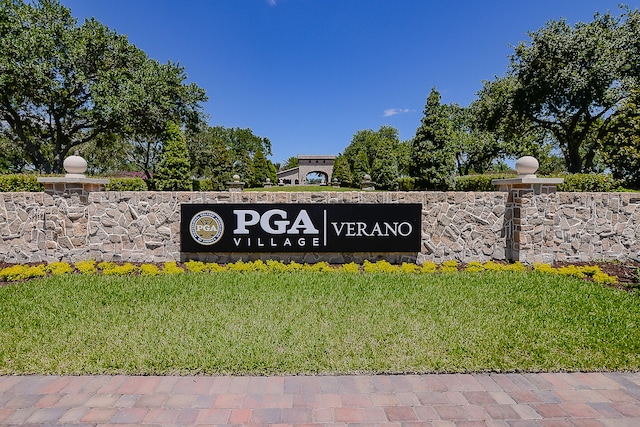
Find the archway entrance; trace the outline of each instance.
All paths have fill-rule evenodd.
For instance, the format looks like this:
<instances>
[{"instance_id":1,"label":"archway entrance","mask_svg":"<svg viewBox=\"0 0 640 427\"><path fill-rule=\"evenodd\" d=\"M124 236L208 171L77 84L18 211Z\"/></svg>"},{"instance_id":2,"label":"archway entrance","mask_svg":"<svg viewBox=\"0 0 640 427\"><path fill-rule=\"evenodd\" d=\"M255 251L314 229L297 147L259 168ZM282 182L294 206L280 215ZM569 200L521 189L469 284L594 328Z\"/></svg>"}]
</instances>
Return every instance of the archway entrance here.
<instances>
[{"instance_id":1,"label":"archway entrance","mask_svg":"<svg viewBox=\"0 0 640 427\"><path fill-rule=\"evenodd\" d=\"M301 185L313 182L319 185L323 182L327 185L331 183L332 178L331 176L335 159L335 156L327 155L298 155L299 166L297 167L282 171L277 173L278 181L284 184L290 183L294 185Z\"/></svg>"},{"instance_id":2,"label":"archway entrance","mask_svg":"<svg viewBox=\"0 0 640 427\"><path fill-rule=\"evenodd\" d=\"M326 173L322 172L311 172L307 174L305 178L305 182L310 185L326 185L328 182L328 176Z\"/></svg>"}]
</instances>

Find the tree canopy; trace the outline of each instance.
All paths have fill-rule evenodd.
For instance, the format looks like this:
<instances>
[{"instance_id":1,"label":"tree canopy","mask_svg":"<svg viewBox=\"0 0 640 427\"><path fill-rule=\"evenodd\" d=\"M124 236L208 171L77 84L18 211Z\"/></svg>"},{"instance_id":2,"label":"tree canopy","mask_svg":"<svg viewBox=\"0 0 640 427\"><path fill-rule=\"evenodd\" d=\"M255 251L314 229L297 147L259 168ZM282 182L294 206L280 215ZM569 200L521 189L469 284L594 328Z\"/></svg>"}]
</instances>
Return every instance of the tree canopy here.
<instances>
[{"instance_id":1,"label":"tree canopy","mask_svg":"<svg viewBox=\"0 0 640 427\"><path fill-rule=\"evenodd\" d=\"M174 63L160 64L130 43L126 37L118 34L92 18L79 25L69 10L55 0L39 0L28 3L20 0L0 0L0 130L7 135L12 143L18 145L34 168L42 172L61 172L63 159L75 148L91 141L116 141L108 135L115 135L122 139L137 136L138 140L159 141L168 120L183 124L197 122L202 115L200 103L206 100L205 91L193 83L185 84L186 76L183 68Z\"/></svg>"},{"instance_id":2,"label":"tree canopy","mask_svg":"<svg viewBox=\"0 0 640 427\"><path fill-rule=\"evenodd\" d=\"M190 172L191 168L189 158L187 145L183 134L179 126L172 122L168 122L163 137L163 149L156 173L153 179L153 183L156 189L160 191L190 191L192 188L192 181Z\"/></svg>"},{"instance_id":3,"label":"tree canopy","mask_svg":"<svg viewBox=\"0 0 640 427\"><path fill-rule=\"evenodd\" d=\"M614 178L624 180L627 186L631 188L640 189L640 89L637 89L632 95L621 107L616 117L609 124L615 131L608 134L603 144L603 148L605 161L610 167Z\"/></svg>"},{"instance_id":4,"label":"tree canopy","mask_svg":"<svg viewBox=\"0 0 640 427\"><path fill-rule=\"evenodd\" d=\"M455 175L455 148L452 143L453 125L447 107L441 104L441 96L434 86L427 99L422 120L412 144L411 157L411 175L415 177L419 188L434 190L448 190L452 188Z\"/></svg>"},{"instance_id":5,"label":"tree canopy","mask_svg":"<svg viewBox=\"0 0 640 427\"><path fill-rule=\"evenodd\" d=\"M220 126L211 127L206 125L201 125L200 127L187 133L187 143L193 176L211 180L214 189L221 189L230 181L233 174L237 173L248 185L253 187L263 185L267 177L273 182L276 182L276 170L272 162L266 158L265 151L270 153L271 145L269 139L255 135L251 129L227 128Z\"/></svg>"},{"instance_id":6,"label":"tree canopy","mask_svg":"<svg viewBox=\"0 0 640 427\"><path fill-rule=\"evenodd\" d=\"M530 40L516 46L506 75L486 84L479 95L484 108L490 130L502 130L503 134L513 139L524 137L530 132L538 132L540 143L552 138L561 150L568 171L574 173L594 170L598 153L602 143L615 128L612 124L621 113L621 108L638 87L640 80L640 13L623 6L622 15L596 14L592 22L569 25L565 20L549 21L541 29L529 33Z\"/></svg>"},{"instance_id":7,"label":"tree canopy","mask_svg":"<svg viewBox=\"0 0 640 427\"><path fill-rule=\"evenodd\" d=\"M378 172L382 174L380 162L376 165L376 159L381 158L388 164L384 166L384 176L388 178L390 171L395 171L396 175L407 173L408 161L408 143L399 141L399 130L389 126L382 126L376 131L370 129L357 131L342 155L347 162L348 169L345 165L340 165L341 170L339 180L345 185L359 186L365 174L371 174L375 164ZM344 181L350 177L351 182Z\"/></svg>"},{"instance_id":8,"label":"tree canopy","mask_svg":"<svg viewBox=\"0 0 640 427\"><path fill-rule=\"evenodd\" d=\"M282 170L286 170L294 168L299 166L299 160L297 156L291 156L282 164L280 169Z\"/></svg>"}]
</instances>

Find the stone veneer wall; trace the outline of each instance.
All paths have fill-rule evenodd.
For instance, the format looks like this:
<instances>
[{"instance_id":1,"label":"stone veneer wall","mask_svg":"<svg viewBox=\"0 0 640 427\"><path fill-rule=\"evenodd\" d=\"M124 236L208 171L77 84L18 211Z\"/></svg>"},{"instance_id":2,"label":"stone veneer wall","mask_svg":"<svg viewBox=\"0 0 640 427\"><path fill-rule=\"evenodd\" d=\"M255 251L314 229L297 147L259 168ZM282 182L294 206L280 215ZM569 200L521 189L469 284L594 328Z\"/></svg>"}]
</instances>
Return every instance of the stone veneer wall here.
<instances>
[{"instance_id":1,"label":"stone veneer wall","mask_svg":"<svg viewBox=\"0 0 640 427\"><path fill-rule=\"evenodd\" d=\"M381 259L393 261L439 262L454 259L464 262L511 259L527 263L561 261L584 261L640 258L640 196L636 193L569 193L535 194L530 192L322 192L93 192L85 199L77 195L55 196L43 193L0 193L0 262L16 263L92 259L103 261L159 262L186 259L187 254L180 254L180 203L349 203L419 203L423 205L422 252L418 254L324 254L319 253L287 254L200 254L194 258L211 261L224 262L240 259L278 258L303 262L344 262Z\"/></svg>"},{"instance_id":2,"label":"stone veneer wall","mask_svg":"<svg viewBox=\"0 0 640 427\"><path fill-rule=\"evenodd\" d=\"M606 260L618 260L623 261L629 259L640 260L640 193L561 193L534 195L530 193L520 195L511 193L510 197L514 207L515 227L521 229L514 233L512 241L514 252L513 259L519 260L525 263L562 261L573 262L582 262Z\"/></svg>"}]
</instances>

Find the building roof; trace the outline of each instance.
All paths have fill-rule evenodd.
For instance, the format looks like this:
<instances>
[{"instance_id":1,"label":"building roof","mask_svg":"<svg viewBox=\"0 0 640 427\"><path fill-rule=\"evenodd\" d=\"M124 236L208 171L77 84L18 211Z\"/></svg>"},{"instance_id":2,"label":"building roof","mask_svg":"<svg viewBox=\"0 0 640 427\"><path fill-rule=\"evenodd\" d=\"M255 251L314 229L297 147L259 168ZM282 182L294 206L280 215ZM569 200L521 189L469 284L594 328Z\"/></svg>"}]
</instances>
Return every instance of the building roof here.
<instances>
[{"instance_id":1,"label":"building roof","mask_svg":"<svg viewBox=\"0 0 640 427\"><path fill-rule=\"evenodd\" d=\"M337 157L334 155L297 155L298 159L302 159L306 160L315 159L333 160Z\"/></svg>"}]
</instances>

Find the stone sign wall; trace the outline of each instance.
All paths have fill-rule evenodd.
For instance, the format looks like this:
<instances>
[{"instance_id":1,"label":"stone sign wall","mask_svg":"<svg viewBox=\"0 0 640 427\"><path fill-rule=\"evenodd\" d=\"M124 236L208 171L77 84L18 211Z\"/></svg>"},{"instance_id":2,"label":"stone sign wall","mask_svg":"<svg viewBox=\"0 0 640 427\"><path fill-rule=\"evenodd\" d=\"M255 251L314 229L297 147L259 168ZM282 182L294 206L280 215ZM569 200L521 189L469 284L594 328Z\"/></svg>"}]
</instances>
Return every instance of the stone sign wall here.
<instances>
[{"instance_id":1,"label":"stone sign wall","mask_svg":"<svg viewBox=\"0 0 640 427\"><path fill-rule=\"evenodd\" d=\"M63 260L72 262L85 259L105 261L158 262L191 258L220 262L271 258L304 262L328 261L332 263L384 259L394 262L411 261L424 262L429 260L437 262L453 259L464 262L508 259L527 263L561 261L586 261L640 259L640 195L636 193L563 193L539 194L528 192L355 192L93 192L85 199L75 195L63 196L40 193L0 193L0 262L19 263ZM218 254L186 254L180 252L180 207L181 203L338 203L375 204L397 204L422 203L422 248L420 253L378 253Z\"/></svg>"}]
</instances>

